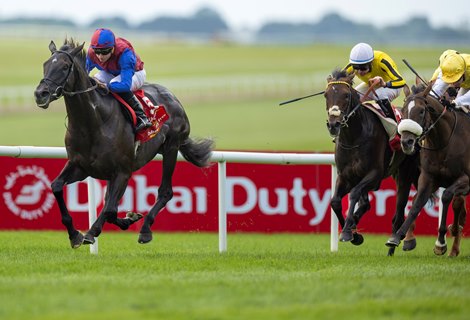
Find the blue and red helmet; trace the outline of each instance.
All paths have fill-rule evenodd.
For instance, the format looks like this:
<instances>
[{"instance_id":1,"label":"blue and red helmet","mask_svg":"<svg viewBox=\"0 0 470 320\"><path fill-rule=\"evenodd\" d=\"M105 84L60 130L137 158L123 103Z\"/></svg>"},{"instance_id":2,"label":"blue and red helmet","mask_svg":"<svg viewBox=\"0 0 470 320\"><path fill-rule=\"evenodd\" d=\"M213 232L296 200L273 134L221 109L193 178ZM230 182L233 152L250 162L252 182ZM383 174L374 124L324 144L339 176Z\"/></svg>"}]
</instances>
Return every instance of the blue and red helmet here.
<instances>
[{"instance_id":1,"label":"blue and red helmet","mask_svg":"<svg viewBox=\"0 0 470 320\"><path fill-rule=\"evenodd\" d=\"M94 31L91 41L91 46L93 49L98 48L102 49L114 47L115 43L115 38L114 34L111 30L103 28L101 28Z\"/></svg>"}]
</instances>

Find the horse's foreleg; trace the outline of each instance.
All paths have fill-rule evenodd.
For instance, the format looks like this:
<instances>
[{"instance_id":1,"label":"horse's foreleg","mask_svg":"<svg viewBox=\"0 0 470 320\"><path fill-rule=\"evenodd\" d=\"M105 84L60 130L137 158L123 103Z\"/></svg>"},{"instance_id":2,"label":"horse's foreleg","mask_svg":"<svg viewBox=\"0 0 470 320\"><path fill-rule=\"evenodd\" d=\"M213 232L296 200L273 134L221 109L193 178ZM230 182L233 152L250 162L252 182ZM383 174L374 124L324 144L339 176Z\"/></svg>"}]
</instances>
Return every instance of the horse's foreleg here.
<instances>
[{"instance_id":1,"label":"horse's foreleg","mask_svg":"<svg viewBox=\"0 0 470 320\"><path fill-rule=\"evenodd\" d=\"M162 178L160 186L158 190L158 198L156 203L145 217L144 222L141 228L139 235L138 242L143 244L151 241L153 237L152 234L151 227L154 222L156 216L165 206L173 197L172 180L173 173L176 165L178 150L176 147L172 147L171 149L164 152L163 157L162 163L163 169Z\"/></svg>"},{"instance_id":2,"label":"horse's foreleg","mask_svg":"<svg viewBox=\"0 0 470 320\"><path fill-rule=\"evenodd\" d=\"M413 177L408 171L400 168L399 170L397 180L396 178L397 188L396 209L392 221L392 234L396 233L405 220L405 209L408 202L409 195L411 188ZM408 251L415 249L416 245L416 239L414 235L415 223L414 221L410 227L407 231L404 239L403 250ZM393 255L395 247L389 248L389 256Z\"/></svg>"},{"instance_id":3,"label":"horse's foreleg","mask_svg":"<svg viewBox=\"0 0 470 320\"><path fill-rule=\"evenodd\" d=\"M403 246L403 251L410 251L415 249L417 244L416 238L414 234L414 231L416 227L416 221L415 221L411 223L410 227L406 233L405 236Z\"/></svg>"},{"instance_id":4,"label":"horse's foreleg","mask_svg":"<svg viewBox=\"0 0 470 320\"><path fill-rule=\"evenodd\" d=\"M63 189L65 185L78 181L85 179L87 176L82 170L68 162L67 162L65 166L61 172L58 177L55 178L51 185L52 191L55 197L61 213L61 219L62 223L66 228L68 232L70 243L72 248L76 248L80 247L83 241L83 235L77 230L75 228L73 224L73 220L68 210L64 200L63 193Z\"/></svg>"},{"instance_id":5,"label":"horse's foreleg","mask_svg":"<svg viewBox=\"0 0 470 320\"><path fill-rule=\"evenodd\" d=\"M354 187L351 190L349 194L349 206L344 228L340 236L340 241L346 242L347 241L354 241L353 244L361 244L363 241L362 237L356 232L351 229L356 229L357 223L364 214L369 210L370 206L368 198L368 191L377 188L381 180L381 176L380 174L381 170L377 169L370 172ZM359 208L355 208L359 202Z\"/></svg>"},{"instance_id":6,"label":"horse's foreleg","mask_svg":"<svg viewBox=\"0 0 470 320\"><path fill-rule=\"evenodd\" d=\"M397 231L393 233L386 243L387 247L397 247L404 238L410 227L415 221L420 211L429 199L434 189L432 181L422 175L421 174L418 190L407 218Z\"/></svg>"},{"instance_id":7,"label":"horse's foreleg","mask_svg":"<svg viewBox=\"0 0 470 320\"><path fill-rule=\"evenodd\" d=\"M339 240L343 242L348 242L353 240L354 239L353 230L351 229L356 229L356 224L354 218L355 207L359 200L360 194L358 194L358 190L357 188L353 188L351 192L349 194L349 203L348 212L345 221L344 226L340 235Z\"/></svg>"},{"instance_id":8,"label":"horse's foreleg","mask_svg":"<svg viewBox=\"0 0 470 320\"><path fill-rule=\"evenodd\" d=\"M84 243L88 244L92 244L95 240L94 238L99 236L102 231L105 222L113 223L121 227L123 223L132 224L130 219L120 219L118 223L117 215L119 202L123 195L125 191L130 177L130 173L121 173L107 183L107 188L105 198L105 204L102 211L96 220L88 231L85 236ZM126 220L128 221L121 221Z\"/></svg>"},{"instance_id":9,"label":"horse's foreleg","mask_svg":"<svg viewBox=\"0 0 470 320\"><path fill-rule=\"evenodd\" d=\"M342 181L342 179L340 175L339 175L336 181L335 190L331 200L330 205L333 210L334 211L339 223L342 229L344 227L345 220L342 211L342 200L345 195L351 190L347 189L345 185Z\"/></svg>"},{"instance_id":10,"label":"horse's foreleg","mask_svg":"<svg viewBox=\"0 0 470 320\"><path fill-rule=\"evenodd\" d=\"M353 214L354 222L355 225L357 225L364 214L371 208L369 200L368 193L366 192L360 196L358 204L357 209Z\"/></svg>"}]
</instances>

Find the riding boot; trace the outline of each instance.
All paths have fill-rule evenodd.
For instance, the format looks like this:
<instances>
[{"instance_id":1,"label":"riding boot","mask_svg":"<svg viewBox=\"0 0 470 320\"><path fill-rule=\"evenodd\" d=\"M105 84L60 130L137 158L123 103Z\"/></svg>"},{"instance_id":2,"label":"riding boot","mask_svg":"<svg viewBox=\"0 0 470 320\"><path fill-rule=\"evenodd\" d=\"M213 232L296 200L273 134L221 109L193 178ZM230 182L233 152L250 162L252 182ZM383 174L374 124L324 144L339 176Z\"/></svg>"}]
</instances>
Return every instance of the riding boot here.
<instances>
[{"instance_id":1,"label":"riding boot","mask_svg":"<svg viewBox=\"0 0 470 320\"><path fill-rule=\"evenodd\" d=\"M152 126L152 124L148 119L139 100L137 98L132 92L121 92L123 93L119 93L119 94L129 105L134 111L136 115L136 119L137 121L136 125L135 130L136 133L144 129L148 128Z\"/></svg>"},{"instance_id":2,"label":"riding boot","mask_svg":"<svg viewBox=\"0 0 470 320\"><path fill-rule=\"evenodd\" d=\"M380 106L386 117L390 118L395 119L394 113L390 102L388 99L382 99L377 101L379 106Z\"/></svg>"}]
</instances>

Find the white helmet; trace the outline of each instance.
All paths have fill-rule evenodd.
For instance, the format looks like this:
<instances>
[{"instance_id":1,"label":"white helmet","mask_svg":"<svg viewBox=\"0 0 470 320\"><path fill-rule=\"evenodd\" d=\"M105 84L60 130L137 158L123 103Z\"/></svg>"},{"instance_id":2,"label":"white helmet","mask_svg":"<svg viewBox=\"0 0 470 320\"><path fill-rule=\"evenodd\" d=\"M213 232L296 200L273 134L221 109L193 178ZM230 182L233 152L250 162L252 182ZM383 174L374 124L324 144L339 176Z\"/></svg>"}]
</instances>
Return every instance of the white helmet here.
<instances>
[{"instance_id":1,"label":"white helmet","mask_svg":"<svg viewBox=\"0 0 470 320\"><path fill-rule=\"evenodd\" d=\"M357 43L352 49L350 53L350 58L349 60L351 64L365 64L371 62L374 58L374 52L372 48L369 44L365 43Z\"/></svg>"}]
</instances>

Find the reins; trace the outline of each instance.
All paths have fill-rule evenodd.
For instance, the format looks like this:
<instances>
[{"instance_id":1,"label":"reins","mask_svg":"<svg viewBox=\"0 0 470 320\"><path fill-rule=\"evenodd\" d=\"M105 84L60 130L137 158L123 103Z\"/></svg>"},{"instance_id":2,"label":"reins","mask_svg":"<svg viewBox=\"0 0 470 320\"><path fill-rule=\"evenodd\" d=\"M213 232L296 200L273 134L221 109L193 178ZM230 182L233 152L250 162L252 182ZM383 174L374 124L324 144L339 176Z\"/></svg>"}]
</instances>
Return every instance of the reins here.
<instances>
[{"instance_id":1,"label":"reins","mask_svg":"<svg viewBox=\"0 0 470 320\"><path fill-rule=\"evenodd\" d=\"M455 119L453 127L451 132L447 141L442 147L438 148L430 148L426 147L423 145L423 141L426 137L437 124L448 110L446 105L443 110L439 115L423 132L418 139L417 142L421 148L428 150L438 150L443 148L448 145L450 140L452 137L457 125L457 117L455 114ZM428 108L431 108L428 103L426 97L419 96L415 96L414 99L419 99L424 100L425 106L425 110L429 113Z\"/></svg>"}]
</instances>

